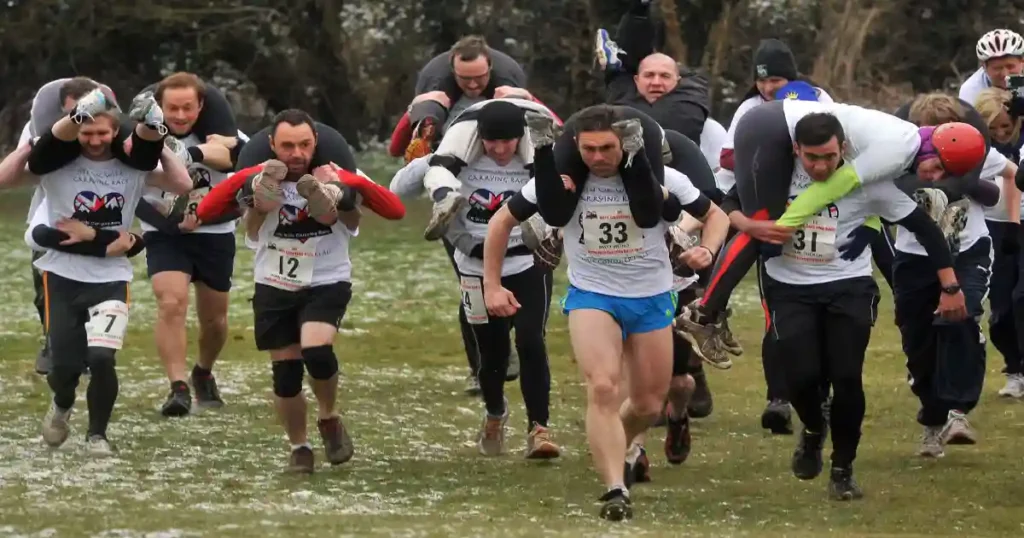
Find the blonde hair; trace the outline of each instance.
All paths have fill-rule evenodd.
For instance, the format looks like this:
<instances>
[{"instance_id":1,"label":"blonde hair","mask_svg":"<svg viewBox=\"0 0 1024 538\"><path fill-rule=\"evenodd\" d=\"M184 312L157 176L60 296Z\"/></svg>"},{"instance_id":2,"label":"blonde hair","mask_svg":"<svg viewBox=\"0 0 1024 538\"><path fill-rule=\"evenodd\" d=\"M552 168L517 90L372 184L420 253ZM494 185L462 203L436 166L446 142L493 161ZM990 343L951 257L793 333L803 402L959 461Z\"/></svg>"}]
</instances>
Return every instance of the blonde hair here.
<instances>
[{"instance_id":1,"label":"blonde hair","mask_svg":"<svg viewBox=\"0 0 1024 538\"><path fill-rule=\"evenodd\" d=\"M911 105L909 113L909 120L920 126L938 126L946 123L963 121L964 110L960 101L956 98L940 92L919 95Z\"/></svg>"},{"instance_id":2,"label":"blonde hair","mask_svg":"<svg viewBox=\"0 0 1024 538\"><path fill-rule=\"evenodd\" d=\"M1010 93L1006 90L998 88L989 88L980 93L974 105L976 109L990 129L1001 113L1006 113L1005 105L1010 101L1011 97ZM1011 117L1013 132L1011 143L1016 143L1021 134L1022 122L1020 118L1014 119Z\"/></svg>"}]
</instances>

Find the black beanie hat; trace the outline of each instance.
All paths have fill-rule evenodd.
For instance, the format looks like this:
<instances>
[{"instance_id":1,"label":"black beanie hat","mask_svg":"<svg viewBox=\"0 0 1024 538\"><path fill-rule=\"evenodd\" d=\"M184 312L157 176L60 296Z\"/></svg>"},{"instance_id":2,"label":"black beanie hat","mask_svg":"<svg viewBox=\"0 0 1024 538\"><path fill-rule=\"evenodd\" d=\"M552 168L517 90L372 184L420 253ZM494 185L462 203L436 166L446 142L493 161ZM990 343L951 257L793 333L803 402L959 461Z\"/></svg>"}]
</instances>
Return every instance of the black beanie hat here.
<instances>
[{"instance_id":1,"label":"black beanie hat","mask_svg":"<svg viewBox=\"0 0 1024 538\"><path fill-rule=\"evenodd\" d=\"M754 80L772 77L781 77L791 81L796 80L798 76L795 58L790 48L783 42L777 39L765 39L760 42L754 56Z\"/></svg>"},{"instance_id":2,"label":"black beanie hat","mask_svg":"<svg viewBox=\"0 0 1024 538\"><path fill-rule=\"evenodd\" d=\"M477 129L480 138L484 140L509 140L521 138L525 132L525 111L514 104L502 101L495 101L486 104L480 109L477 118Z\"/></svg>"}]
</instances>

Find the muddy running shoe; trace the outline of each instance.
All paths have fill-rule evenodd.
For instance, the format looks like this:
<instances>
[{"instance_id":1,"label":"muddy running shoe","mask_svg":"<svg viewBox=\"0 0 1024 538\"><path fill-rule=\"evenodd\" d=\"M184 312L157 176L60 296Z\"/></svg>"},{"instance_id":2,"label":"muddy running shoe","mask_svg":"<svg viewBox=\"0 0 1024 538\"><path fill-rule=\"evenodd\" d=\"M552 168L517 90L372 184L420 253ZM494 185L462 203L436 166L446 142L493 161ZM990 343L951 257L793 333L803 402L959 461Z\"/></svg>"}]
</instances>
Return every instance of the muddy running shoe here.
<instances>
[{"instance_id":1,"label":"muddy running shoe","mask_svg":"<svg viewBox=\"0 0 1024 538\"><path fill-rule=\"evenodd\" d=\"M485 456L499 456L504 452L505 438L505 428L509 415L509 406L506 398L505 403L505 409L503 415L499 417L491 417L485 410L484 419L478 437L477 443L479 452Z\"/></svg>"},{"instance_id":2,"label":"muddy running shoe","mask_svg":"<svg viewBox=\"0 0 1024 538\"><path fill-rule=\"evenodd\" d=\"M650 464L645 448L634 443L627 452L627 457L624 463L624 478L627 488L632 486L637 483L646 483L651 481L649 470Z\"/></svg>"},{"instance_id":3,"label":"muddy running shoe","mask_svg":"<svg viewBox=\"0 0 1024 538\"><path fill-rule=\"evenodd\" d=\"M720 336L720 340L725 351L735 356L742 356L744 351L742 346L735 337L730 328L729 324L729 320L733 313L731 308L727 308L725 312L725 319L723 320L722 327L723 330Z\"/></svg>"},{"instance_id":4,"label":"muddy running shoe","mask_svg":"<svg viewBox=\"0 0 1024 538\"><path fill-rule=\"evenodd\" d=\"M446 194L444 198L434 204L430 220L424 232L424 239L430 241L434 241L442 238L446 233L450 224L455 218L460 210L468 203L467 199L459 193L455 191L451 191Z\"/></svg>"},{"instance_id":5,"label":"muddy running shoe","mask_svg":"<svg viewBox=\"0 0 1024 538\"><path fill-rule=\"evenodd\" d=\"M1024 397L1024 375L1020 374L1008 374L1005 386L998 391L998 395L1002 397L1016 398L1020 398Z\"/></svg>"},{"instance_id":6,"label":"muddy running shoe","mask_svg":"<svg viewBox=\"0 0 1024 538\"><path fill-rule=\"evenodd\" d=\"M72 120L77 124L81 124L87 121L93 120L95 115L117 108L117 104L109 99L107 95L99 88L95 88L80 99L79 99L71 116Z\"/></svg>"},{"instance_id":7,"label":"muddy running shoe","mask_svg":"<svg viewBox=\"0 0 1024 538\"><path fill-rule=\"evenodd\" d=\"M968 217L967 214L969 206L970 200L966 198L948 205L943 212L938 224L944 235L949 246L951 252L955 257L960 251L960 235L966 226Z\"/></svg>"},{"instance_id":8,"label":"muddy running shoe","mask_svg":"<svg viewBox=\"0 0 1024 538\"><path fill-rule=\"evenodd\" d=\"M354 454L354 448L352 440L339 416L335 416L328 419L322 419L317 421L318 430L325 449L325 454L328 461L333 465L337 465L342 464L350 460Z\"/></svg>"},{"instance_id":9,"label":"muddy running shoe","mask_svg":"<svg viewBox=\"0 0 1024 538\"><path fill-rule=\"evenodd\" d=\"M976 435L967 418L967 414L954 410L949 411L947 421L941 432L942 440L943 444L962 445L972 445L976 443Z\"/></svg>"},{"instance_id":10,"label":"muddy running shoe","mask_svg":"<svg viewBox=\"0 0 1024 538\"><path fill-rule=\"evenodd\" d=\"M939 426L925 426L923 432L921 440L917 454L922 457L937 458L944 456L943 437L943 427Z\"/></svg>"},{"instance_id":11,"label":"muddy running shoe","mask_svg":"<svg viewBox=\"0 0 1024 538\"><path fill-rule=\"evenodd\" d=\"M822 450L825 437L825 433L811 433L804 429L802 433L797 447L794 452L791 463L793 474L798 478L802 480L810 480L816 478L822 471L823 467Z\"/></svg>"},{"instance_id":12,"label":"muddy running shoe","mask_svg":"<svg viewBox=\"0 0 1024 538\"><path fill-rule=\"evenodd\" d=\"M925 188L915 190L912 197L921 209L935 222L939 222L948 204L948 198L944 191L937 189Z\"/></svg>"},{"instance_id":13,"label":"muddy running shoe","mask_svg":"<svg viewBox=\"0 0 1024 538\"><path fill-rule=\"evenodd\" d=\"M315 457L312 449L307 446L301 446L292 450L290 455L289 462L287 469L288 473L306 474L310 474L314 472L315 464Z\"/></svg>"},{"instance_id":14,"label":"muddy running shoe","mask_svg":"<svg viewBox=\"0 0 1024 538\"><path fill-rule=\"evenodd\" d=\"M550 115L530 110L526 110L525 115L526 122L530 135L532 144L536 148L552 145L561 133L561 127L556 125L554 118Z\"/></svg>"},{"instance_id":15,"label":"muddy running shoe","mask_svg":"<svg viewBox=\"0 0 1024 538\"><path fill-rule=\"evenodd\" d=\"M664 448L666 459L670 464L677 465L684 463L688 458L691 451L692 441L690 430L689 418L684 414L682 419L668 418L666 436L664 444Z\"/></svg>"},{"instance_id":16,"label":"muddy running shoe","mask_svg":"<svg viewBox=\"0 0 1024 538\"><path fill-rule=\"evenodd\" d=\"M773 434L780 435L789 435L793 434L792 418L792 410L789 402L781 399L774 399L768 403L761 416L761 422L762 428L770 430Z\"/></svg>"},{"instance_id":17,"label":"muddy running shoe","mask_svg":"<svg viewBox=\"0 0 1024 538\"><path fill-rule=\"evenodd\" d=\"M93 434L88 437L86 443L87 452L94 457L108 457L114 455L114 449L106 437L98 434Z\"/></svg>"},{"instance_id":18,"label":"muddy running shoe","mask_svg":"<svg viewBox=\"0 0 1024 538\"><path fill-rule=\"evenodd\" d=\"M479 380L476 374L470 373L466 378L466 384L464 389L464 393L471 396L477 396L481 394L481 389L480 385Z\"/></svg>"},{"instance_id":19,"label":"muddy running shoe","mask_svg":"<svg viewBox=\"0 0 1024 538\"><path fill-rule=\"evenodd\" d=\"M206 409L219 408L224 406L216 380L212 374L204 376L198 375L194 371L190 376L190 380L195 393L195 400L198 407Z\"/></svg>"},{"instance_id":20,"label":"muddy running shoe","mask_svg":"<svg viewBox=\"0 0 1024 538\"><path fill-rule=\"evenodd\" d=\"M599 514L601 518L610 521L621 521L632 518L632 511L631 502L627 491L617 488L604 494L598 501L603 503Z\"/></svg>"},{"instance_id":21,"label":"muddy running shoe","mask_svg":"<svg viewBox=\"0 0 1024 538\"><path fill-rule=\"evenodd\" d=\"M644 148L643 129L642 124L638 119L630 118L631 119L621 120L612 124L612 130L620 139L623 151L626 155L626 167L630 167L634 157Z\"/></svg>"},{"instance_id":22,"label":"muddy running shoe","mask_svg":"<svg viewBox=\"0 0 1024 538\"><path fill-rule=\"evenodd\" d=\"M548 227L539 213L532 216L528 219L520 223L519 226L523 243L530 251L534 251L538 249L546 235Z\"/></svg>"},{"instance_id":23,"label":"muddy running shoe","mask_svg":"<svg viewBox=\"0 0 1024 538\"><path fill-rule=\"evenodd\" d=\"M830 473L830 479L828 487L828 492L830 499L838 501L846 501L855 500L863 498L863 492L853 478L852 469L837 468L833 467Z\"/></svg>"},{"instance_id":24,"label":"muddy running shoe","mask_svg":"<svg viewBox=\"0 0 1024 538\"><path fill-rule=\"evenodd\" d=\"M337 186L321 182L311 175L306 173L296 182L296 189L300 196L307 200L308 215L318 220L337 216L337 207L338 199L341 193Z\"/></svg>"},{"instance_id":25,"label":"muddy running shoe","mask_svg":"<svg viewBox=\"0 0 1024 538\"><path fill-rule=\"evenodd\" d=\"M145 92L136 96L132 102L129 111L129 118L146 126L158 131L161 136L167 135L168 130L164 122L164 114L159 104L155 98L152 92ZM191 159L187 160L186 165L191 163Z\"/></svg>"},{"instance_id":26,"label":"muddy running shoe","mask_svg":"<svg viewBox=\"0 0 1024 538\"><path fill-rule=\"evenodd\" d=\"M63 410L58 408L55 403L51 403L51 405L43 420L41 430L44 441L52 448L59 448L67 439L70 433L70 428L69 421L72 413L72 409Z\"/></svg>"},{"instance_id":27,"label":"muddy running shoe","mask_svg":"<svg viewBox=\"0 0 1024 538\"><path fill-rule=\"evenodd\" d=\"M52 358L49 352L48 344L44 344L37 355L35 363L35 370L37 374L46 376L52 367Z\"/></svg>"},{"instance_id":28,"label":"muddy running shoe","mask_svg":"<svg viewBox=\"0 0 1024 538\"><path fill-rule=\"evenodd\" d=\"M526 459L551 459L559 457L560 453L560 448L550 440L550 432L547 428L536 423L535 422L528 435L527 439L525 455Z\"/></svg>"},{"instance_id":29,"label":"muddy running shoe","mask_svg":"<svg viewBox=\"0 0 1024 538\"><path fill-rule=\"evenodd\" d=\"M265 163L261 172L254 176L252 183L252 187L255 204L261 208L273 208L283 202L283 195L281 185L281 181L286 177L288 172L287 165L280 161L271 159Z\"/></svg>"},{"instance_id":30,"label":"muddy running shoe","mask_svg":"<svg viewBox=\"0 0 1024 538\"><path fill-rule=\"evenodd\" d=\"M180 417L188 415L191 411L192 399L188 385L184 383L179 384L175 383L166 400L161 409L161 414L166 417Z\"/></svg>"},{"instance_id":31,"label":"muddy running shoe","mask_svg":"<svg viewBox=\"0 0 1024 538\"><path fill-rule=\"evenodd\" d=\"M619 47L610 37L606 29L598 29L595 42L595 58L602 71L612 70L613 71L620 71L622 64L619 55L625 53Z\"/></svg>"},{"instance_id":32,"label":"muddy running shoe","mask_svg":"<svg viewBox=\"0 0 1024 538\"><path fill-rule=\"evenodd\" d=\"M684 308L683 312L675 318L673 324L676 332L690 343L693 351L705 362L718 369L728 369L732 367L732 362L728 357L720 340L720 335L722 331L722 323L703 319L706 317L699 310L699 299Z\"/></svg>"}]
</instances>

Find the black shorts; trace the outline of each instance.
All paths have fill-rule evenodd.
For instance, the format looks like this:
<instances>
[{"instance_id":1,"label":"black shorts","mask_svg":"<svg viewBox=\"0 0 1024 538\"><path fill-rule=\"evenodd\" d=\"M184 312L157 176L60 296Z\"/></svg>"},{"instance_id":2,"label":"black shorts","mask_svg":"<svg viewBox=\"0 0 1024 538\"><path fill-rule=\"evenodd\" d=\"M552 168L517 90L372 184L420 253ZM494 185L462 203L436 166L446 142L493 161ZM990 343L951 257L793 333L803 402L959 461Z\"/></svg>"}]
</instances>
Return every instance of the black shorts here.
<instances>
[{"instance_id":1,"label":"black shorts","mask_svg":"<svg viewBox=\"0 0 1024 538\"><path fill-rule=\"evenodd\" d=\"M49 348L55 365L62 364L80 365L85 359L88 347L95 345L99 347L111 347L101 341L91 343L87 326L93 318L97 317L98 336L103 336L103 329L114 331L119 339L123 339L127 324L127 318L117 319L112 315L109 320L95 308L109 302L129 303L129 283L124 281L101 283L82 282L65 278L51 272L44 272L42 276L44 293L44 321Z\"/></svg>"},{"instance_id":2,"label":"black shorts","mask_svg":"<svg viewBox=\"0 0 1024 538\"><path fill-rule=\"evenodd\" d=\"M778 282L765 275L764 288L765 300L770 312L772 323L771 329L779 340L799 340L821 323L823 315L841 316L851 324L872 328L877 318L880 291L873 277L859 277L812 285L791 285Z\"/></svg>"},{"instance_id":3,"label":"black shorts","mask_svg":"<svg viewBox=\"0 0 1024 538\"><path fill-rule=\"evenodd\" d=\"M301 325L308 322L318 322L327 323L339 328L351 297L351 282L340 282L332 284L315 286L298 291L288 291L262 284L256 283L253 299L255 341L258 350L263 351L281 349L300 343Z\"/></svg>"},{"instance_id":4,"label":"black shorts","mask_svg":"<svg viewBox=\"0 0 1024 538\"><path fill-rule=\"evenodd\" d=\"M694 374L701 370L702 363L700 358L692 353L692 348L691 343L674 331L673 332L673 369L672 376L676 377L688 374ZM697 290L692 286L679 292L677 302L675 316L681 315L686 306L698 297Z\"/></svg>"},{"instance_id":5,"label":"black shorts","mask_svg":"<svg viewBox=\"0 0 1024 538\"><path fill-rule=\"evenodd\" d=\"M156 274L168 271L181 272L191 275L193 282L201 282L215 291L226 292L230 290L236 246L235 233L219 233L215 234L197 233L170 235L159 232L146 232L143 237L146 245L148 274L150 278Z\"/></svg>"}]
</instances>

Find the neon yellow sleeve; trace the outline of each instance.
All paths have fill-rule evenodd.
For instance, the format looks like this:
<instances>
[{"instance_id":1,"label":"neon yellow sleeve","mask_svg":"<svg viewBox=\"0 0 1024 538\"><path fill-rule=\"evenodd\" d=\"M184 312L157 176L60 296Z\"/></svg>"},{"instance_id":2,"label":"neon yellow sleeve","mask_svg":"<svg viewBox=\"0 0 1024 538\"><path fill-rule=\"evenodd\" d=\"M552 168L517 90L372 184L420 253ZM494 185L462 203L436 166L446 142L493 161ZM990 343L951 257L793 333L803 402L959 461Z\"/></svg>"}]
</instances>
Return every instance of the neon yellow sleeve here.
<instances>
[{"instance_id":1,"label":"neon yellow sleeve","mask_svg":"<svg viewBox=\"0 0 1024 538\"><path fill-rule=\"evenodd\" d=\"M863 225L873 229L879 232L881 231L882 223L880 217L876 216L872 216L865 220Z\"/></svg>"},{"instance_id":2,"label":"neon yellow sleeve","mask_svg":"<svg viewBox=\"0 0 1024 538\"><path fill-rule=\"evenodd\" d=\"M851 164L846 164L834 172L830 178L822 182L814 182L802 193L790 203L786 211L775 223L779 226L795 228L803 226L810 218L817 214L829 204L843 197L861 185L860 179Z\"/></svg>"}]
</instances>

